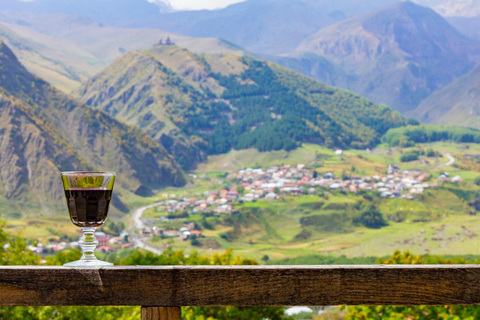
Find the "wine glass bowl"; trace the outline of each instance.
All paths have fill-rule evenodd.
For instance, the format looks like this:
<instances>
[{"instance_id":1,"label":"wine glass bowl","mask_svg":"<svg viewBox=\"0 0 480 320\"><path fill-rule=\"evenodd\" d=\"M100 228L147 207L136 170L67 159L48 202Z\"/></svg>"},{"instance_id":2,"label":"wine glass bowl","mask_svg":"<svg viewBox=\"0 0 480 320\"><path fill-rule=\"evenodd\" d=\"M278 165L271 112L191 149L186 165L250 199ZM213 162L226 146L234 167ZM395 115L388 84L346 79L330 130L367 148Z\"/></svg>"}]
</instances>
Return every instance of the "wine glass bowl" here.
<instances>
[{"instance_id":1,"label":"wine glass bowl","mask_svg":"<svg viewBox=\"0 0 480 320\"><path fill-rule=\"evenodd\" d=\"M116 176L114 172L80 172L72 171L61 173L70 218L73 224L81 228L83 235L78 244L82 250L82 256L80 260L68 263L63 266L70 267L102 267L114 265L112 263L101 261L95 257L94 252L98 242L95 238L94 233L97 227L101 226L107 218L110 201Z\"/></svg>"}]
</instances>

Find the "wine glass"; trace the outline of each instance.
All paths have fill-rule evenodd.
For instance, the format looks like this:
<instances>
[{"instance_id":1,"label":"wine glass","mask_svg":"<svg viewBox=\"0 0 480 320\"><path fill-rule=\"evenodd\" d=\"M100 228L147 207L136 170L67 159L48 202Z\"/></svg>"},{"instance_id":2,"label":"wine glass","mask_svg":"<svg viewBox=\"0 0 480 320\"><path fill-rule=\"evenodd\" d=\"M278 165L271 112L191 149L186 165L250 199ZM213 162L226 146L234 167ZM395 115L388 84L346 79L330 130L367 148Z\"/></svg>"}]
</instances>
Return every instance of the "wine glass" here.
<instances>
[{"instance_id":1,"label":"wine glass","mask_svg":"<svg viewBox=\"0 0 480 320\"><path fill-rule=\"evenodd\" d=\"M95 256L94 252L98 242L94 235L96 228L102 225L105 221L107 217L109 205L111 199L115 178L115 172L78 172L72 171L61 173L70 218L73 224L81 228L83 235L79 241L79 245L83 254L80 260L64 264L67 267L100 267L111 266L114 264L107 262L98 260Z\"/></svg>"}]
</instances>

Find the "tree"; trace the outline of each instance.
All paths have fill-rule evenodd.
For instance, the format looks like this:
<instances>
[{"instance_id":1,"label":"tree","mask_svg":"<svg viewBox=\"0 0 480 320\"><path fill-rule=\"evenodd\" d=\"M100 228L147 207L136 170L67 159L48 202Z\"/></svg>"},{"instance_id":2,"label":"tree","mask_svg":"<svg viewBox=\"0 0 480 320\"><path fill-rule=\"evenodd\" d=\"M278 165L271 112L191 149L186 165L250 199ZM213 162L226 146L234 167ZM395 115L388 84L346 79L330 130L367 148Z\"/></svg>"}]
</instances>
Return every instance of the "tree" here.
<instances>
[{"instance_id":1,"label":"tree","mask_svg":"<svg viewBox=\"0 0 480 320\"><path fill-rule=\"evenodd\" d=\"M269 259L269 256L265 254L265 255L260 259L266 263Z\"/></svg>"},{"instance_id":2,"label":"tree","mask_svg":"<svg viewBox=\"0 0 480 320\"><path fill-rule=\"evenodd\" d=\"M377 229L382 227L388 225L381 212L379 212L377 208L373 205L370 205L368 209L361 213L360 218L359 216L358 222L359 222L368 228L370 228Z\"/></svg>"},{"instance_id":3,"label":"tree","mask_svg":"<svg viewBox=\"0 0 480 320\"><path fill-rule=\"evenodd\" d=\"M474 179L474 183L478 186L480 186L480 176L479 176Z\"/></svg>"},{"instance_id":4,"label":"tree","mask_svg":"<svg viewBox=\"0 0 480 320\"><path fill-rule=\"evenodd\" d=\"M415 161L419 159L419 156L417 152L415 151L408 151L403 154L402 155L400 159L401 162L408 162Z\"/></svg>"},{"instance_id":5,"label":"tree","mask_svg":"<svg viewBox=\"0 0 480 320\"><path fill-rule=\"evenodd\" d=\"M283 307L240 307L231 306L227 307L182 307L182 318L188 320L195 320L202 319L206 320L235 319L243 320L258 319L263 319L278 320L289 319L291 318L285 315Z\"/></svg>"}]
</instances>

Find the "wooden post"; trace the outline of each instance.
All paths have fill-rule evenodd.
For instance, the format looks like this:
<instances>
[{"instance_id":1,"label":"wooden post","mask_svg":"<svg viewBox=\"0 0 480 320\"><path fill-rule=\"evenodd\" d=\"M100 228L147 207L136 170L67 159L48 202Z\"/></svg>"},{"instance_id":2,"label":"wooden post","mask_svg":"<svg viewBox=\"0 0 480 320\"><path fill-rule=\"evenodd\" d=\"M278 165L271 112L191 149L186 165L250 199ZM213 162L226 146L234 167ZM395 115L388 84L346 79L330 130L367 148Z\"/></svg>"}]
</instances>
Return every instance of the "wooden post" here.
<instances>
[{"instance_id":1,"label":"wooden post","mask_svg":"<svg viewBox=\"0 0 480 320\"><path fill-rule=\"evenodd\" d=\"M181 320L181 307L141 307L141 320Z\"/></svg>"}]
</instances>

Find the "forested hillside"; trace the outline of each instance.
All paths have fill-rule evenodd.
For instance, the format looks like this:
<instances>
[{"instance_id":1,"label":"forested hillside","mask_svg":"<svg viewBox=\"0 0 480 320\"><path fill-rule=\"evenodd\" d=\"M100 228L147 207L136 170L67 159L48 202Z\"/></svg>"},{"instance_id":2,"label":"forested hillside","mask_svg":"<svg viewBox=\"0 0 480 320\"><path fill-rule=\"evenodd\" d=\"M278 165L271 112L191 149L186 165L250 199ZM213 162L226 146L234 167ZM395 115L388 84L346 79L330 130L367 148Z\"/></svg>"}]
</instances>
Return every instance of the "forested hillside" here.
<instances>
[{"instance_id":1,"label":"forested hillside","mask_svg":"<svg viewBox=\"0 0 480 320\"><path fill-rule=\"evenodd\" d=\"M426 143L444 141L453 141L459 143L480 143L480 130L471 128L456 127L429 125L420 125L418 126L408 126L389 130L382 138L383 142L387 143L391 146L407 147L415 145L417 143Z\"/></svg>"},{"instance_id":2,"label":"forested hillside","mask_svg":"<svg viewBox=\"0 0 480 320\"><path fill-rule=\"evenodd\" d=\"M20 63L8 47L0 41L0 203L4 213L30 214L41 209L45 212L54 212L62 204L63 192L59 177L60 171L73 170L109 170L118 172L117 196L128 192L134 192L148 195L150 188L157 188L163 185L182 185L184 181L183 173L162 146L146 135L113 119L105 113L88 107L71 99L29 73ZM127 210L118 197L112 202L116 210Z\"/></svg>"},{"instance_id":3,"label":"forested hillside","mask_svg":"<svg viewBox=\"0 0 480 320\"><path fill-rule=\"evenodd\" d=\"M365 148L374 146L388 129L406 124L406 120L388 107L376 105L365 99L349 92L328 86L289 70L267 62L228 54L206 55L196 55L186 50L173 46L157 46L149 50L130 52L93 78L77 92L80 99L90 105L101 109L120 120L139 127L162 143L185 168L189 168L209 154L225 153L232 149L256 148L261 151L294 149L300 144L306 142L321 144L333 148Z\"/></svg>"}]
</instances>

